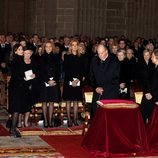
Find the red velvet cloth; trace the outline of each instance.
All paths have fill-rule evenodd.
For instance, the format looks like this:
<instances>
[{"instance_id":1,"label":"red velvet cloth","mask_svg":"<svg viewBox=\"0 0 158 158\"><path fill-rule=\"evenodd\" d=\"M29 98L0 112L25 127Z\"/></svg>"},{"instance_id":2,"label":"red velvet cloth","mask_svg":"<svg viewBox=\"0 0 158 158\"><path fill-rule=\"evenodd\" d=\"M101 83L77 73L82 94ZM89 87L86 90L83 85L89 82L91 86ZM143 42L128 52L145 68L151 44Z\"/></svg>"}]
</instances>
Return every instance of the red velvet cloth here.
<instances>
[{"instance_id":1,"label":"red velvet cloth","mask_svg":"<svg viewBox=\"0 0 158 158\"><path fill-rule=\"evenodd\" d=\"M142 117L139 108L127 109L129 108L122 108L108 109L99 107L96 112L94 117L86 134L82 143L82 146L93 153L93 154L101 156L107 156L111 154L121 155L128 154L135 155L135 153L143 153L148 150L148 146L145 128L144 126ZM105 101L100 101L105 104L108 103L120 103L120 100L103 100ZM121 100L121 102L128 103L132 103L134 102Z\"/></svg>"},{"instance_id":2,"label":"red velvet cloth","mask_svg":"<svg viewBox=\"0 0 158 158\"><path fill-rule=\"evenodd\" d=\"M157 152L158 154L158 106L155 106L155 107L152 114L150 119L147 125L147 136L150 149L152 152Z\"/></svg>"},{"instance_id":3,"label":"red velvet cloth","mask_svg":"<svg viewBox=\"0 0 158 158\"><path fill-rule=\"evenodd\" d=\"M133 101L129 100L115 99L116 100L107 99L105 100L100 100L100 102L102 102L104 104L117 103L124 103L131 104L135 104Z\"/></svg>"}]
</instances>

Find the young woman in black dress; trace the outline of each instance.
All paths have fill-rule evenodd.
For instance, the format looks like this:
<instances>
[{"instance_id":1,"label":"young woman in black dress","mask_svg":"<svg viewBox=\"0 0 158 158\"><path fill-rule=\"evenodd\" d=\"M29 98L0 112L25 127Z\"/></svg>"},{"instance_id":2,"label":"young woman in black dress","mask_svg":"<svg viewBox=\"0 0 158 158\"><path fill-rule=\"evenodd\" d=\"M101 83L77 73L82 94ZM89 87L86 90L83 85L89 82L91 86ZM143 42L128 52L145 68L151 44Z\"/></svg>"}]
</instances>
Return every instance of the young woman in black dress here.
<instances>
[{"instance_id":1,"label":"young woman in black dress","mask_svg":"<svg viewBox=\"0 0 158 158\"><path fill-rule=\"evenodd\" d=\"M41 87L40 102L42 102L42 106L44 119L44 126L46 129L49 125L49 127L53 127L52 122L53 111L54 103L55 102L59 103L61 100L61 95L59 83L60 77L60 70L61 70L60 66L61 60L60 62L60 57L58 54L54 53L55 49L53 43L48 41L48 42L45 43L43 49L44 47L44 53L41 57L40 74L40 80L42 84ZM49 104L49 109L47 109L47 104ZM47 110L48 112L48 117L47 114Z\"/></svg>"},{"instance_id":2,"label":"young woman in black dress","mask_svg":"<svg viewBox=\"0 0 158 158\"><path fill-rule=\"evenodd\" d=\"M74 125L78 125L77 121L78 119L78 101L82 101L82 83L84 76L84 60L83 56L79 53L78 48L79 43L78 41L74 39L75 40L71 40L68 53L64 55L64 61L63 66L65 74L63 89L63 98L66 102L67 110L68 122L68 126L70 126L72 125L70 117L71 103L72 102L73 102L74 118Z\"/></svg>"},{"instance_id":3,"label":"young woman in black dress","mask_svg":"<svg viewBox=\"0 0 158 158\"><path fill-rule=\"evenodd\" d=\"M10 134L15 137L22 137L16 128L17 123L18 119L18 116L21 111L22 107L25 103L25 99L23 93L24 95L24 83L25 83L22 66L23 64L23 51L22 46L19 45L21 44L16 44L13 49L14 55L13 59L11 63L11 78L9 82L8 93L8 105L9 103L8 110L8 111L11 115L12 113L12 126L11 124Z\"/></svg>"},{"instance_id":4,"label":"young woman in black dress","mask_svg":"<svg viewBox=\"0 0 158 158\"><path fill-rule=\"evenodd\" d=\"M157 104L158 100L158 49L157 49L153 51L151 59L155 66L152 74L153 74L148 82L146 88L145 92L144 92L140 108L141 110L145 125L148 121L148 120L150 117L154 107Z\"/></svg>"}]
</instances>

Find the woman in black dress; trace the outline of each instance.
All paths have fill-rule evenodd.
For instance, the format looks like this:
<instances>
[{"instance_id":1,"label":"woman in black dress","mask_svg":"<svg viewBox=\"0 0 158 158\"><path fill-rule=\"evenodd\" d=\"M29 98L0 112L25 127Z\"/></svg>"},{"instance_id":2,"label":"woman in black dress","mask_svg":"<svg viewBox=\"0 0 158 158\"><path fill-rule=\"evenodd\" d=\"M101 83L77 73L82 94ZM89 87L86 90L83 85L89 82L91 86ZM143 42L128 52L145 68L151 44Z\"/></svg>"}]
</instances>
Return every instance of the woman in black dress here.
<instances>
[{"instance_id":1,"label":"woman in black dress","mask_svg":"<svg viewBox=\"0 0 158 158\"><path fill-rule=\"evenodd\" d=\"M15 136L16 137L22 137L16 128L17 123L18 119L18 115L21 111L22 108L25 103L25 95L24 97L25 92L24 85L25 85L24 74L22 67L23 63L23 51L22 46L19 45L21 44L16 44L14 47L14 57L11 64L11 78L9 82L8 93L8 102L9 104L8 111L11 115L12 113L12 123L10 131L11 135Z\"/></svg>"},{"instance_id":2,"label":"woman in black dress","mask_svg":"<svg viewBox=\"0 0 158 158\"><path fill-rule=\"evenodd\" d=\"M24 61L22 66L24 74L25 85L26 89L25 98L26 98L25 103L27 103L26 105L22 107L21 112L19 115L18 126L19 128L22 127L22 123L21 118L22 118L22 114L24 114L24 127L28 127L28 121L31 109L32 109L32 107L35 103L37 99L36 98L36 89L37 83L36 85L38 73L37 72L37 67L36 63L31 57L33 53L33 51L29 49L26 48L24 52Z\"/></svg>"},{"instance_id":3,"label":"woman in black dress","mask_svg":"<svg viewBox=\"0 0 158 158\"><path fill-rule=\"evenodd\" d=\"M143 91L145 94L147 91L147 87L149 82L152 78L152 76L154 68L154 64L152 62L151 58L151 54L148 50L144 50L143 53L143 58L139 60L138 59L137 71L138 85L139 83L140 87Z\"/></svg>"},{"instance_id":4,"label":"woman in black dress","mask_svg":"<svg viewBox=\"0 0 158 158\"><path fill-rule=\"evenodd\" d=\"M44 44L44 53L41 57L40 74L40 79L42 84L41 87L40 102L42 102L42 106L44 119L44 127L47 128L48 126L50 127L54 126L52 124L52 119L54 103L55 102L59 103L61 100L61 95L59 83L60 77L60 63L61 63L59 55L54 53L55 48L53 44L49 41ZM47 115L47 103L49 103L49 108L48 112L49 114L47 118ZM48 121L47 119L48 117Z\"/></svg>"},{"instance_id":5,"label":"woman in black dress","mask_svg":"<svg viewBox=\"0 0 158 158\"><path fill-rule=\"evenodd\" d=\"M140 107L144 121L145 125L148 121L147 121L150 117L153 109L156 104L154 103L158 102L158 49L157 49L153 51L151 59L155 66L153 72L153 74L151 78L148 82L147 84L146 91L144 92L141 104L141 107Z\"/></svg>"},{"instance_id":6,"label":"woman in black dress","mask_svg":"<svg viewBox=\"0 0 158 158\"><path fill-rule=\"evenodd\" d=\"M119 49L117 52L117 57L120 64L120 79L119 83L120 82L119 97L121 99L127 99L127 90L128 92L127 87L127 75L126 75L128 70L125 62L126 55L126 51L123 49Z\"/></svg>"},{"instance_id":7,"label":"woman in black dress","mask_svg":"<svg viewBox=\"0 0 158 158\"><path fill-rule=\"evenodd\" d=\"M74 118L74 125L78 125L77 121L78 117L78 101L82 101L83 97L82 96L82 83L84 76L84 61L83 57L78 51L78 47L79 43L78 41L74 39L75 40L71 40L68 54L65 54L64 57L64 61L63 66L65 74L63 90L63 98L66 102L68 119L68 126L72 126L71 120L70 118L71 102L73 102Z\"/></svg>"}]
</instances>

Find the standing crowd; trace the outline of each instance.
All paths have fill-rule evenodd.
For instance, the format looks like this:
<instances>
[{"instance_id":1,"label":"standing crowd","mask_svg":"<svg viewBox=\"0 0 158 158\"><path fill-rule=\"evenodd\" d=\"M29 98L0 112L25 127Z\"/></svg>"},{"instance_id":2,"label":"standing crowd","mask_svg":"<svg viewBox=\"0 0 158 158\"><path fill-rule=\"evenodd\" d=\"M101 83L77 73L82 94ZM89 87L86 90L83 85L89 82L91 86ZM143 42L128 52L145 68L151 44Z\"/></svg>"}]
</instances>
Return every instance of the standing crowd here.
<instances>
[{"instance_id":1,"label":"standing crowd","mask_svg":"<svg viewBox=\"0 0 158 158\"><path fill-rule=\"evenodd\" d=\"M69 127L73 125L78 126L78 105L79 101L83 101L83 86L89 86L93 88L93 101L90 109L91 117L92 119L97 108L96 101L102 99L131 99L131 86L135 84L139 85L143 92L143 98L140 108L145 124L146 124L154 107L158 102L158 66L158 52L156 40L152 39L147 40L143 38L138 37L133 41L131 41L124 36L118 37L117 36L105 38L98 38L91 39L86 36L76 36L70 37L66 36L58 38L53 38L41 37L37 34L35 34L30 38L22 33L13 35L11 33L6 36L3 34L0 35L0 65L1 81L5 75L10 76L8 91L8 111L12 116L12 124L10 130L11 136L20 137L20 134L17 129L23 126L28 127L29 126L28 119L33 105L39 102L42 103L43 116L44 122L43 126L46 128L49 127L53 127L52 120L53 115L54 103L60 103L63 99L66 103L66 107L68 124ZM71 104L73 104L73 118L71 118ZM24 124L22 124L22 116L24 116Z\"/></svg>"}]
</instances>

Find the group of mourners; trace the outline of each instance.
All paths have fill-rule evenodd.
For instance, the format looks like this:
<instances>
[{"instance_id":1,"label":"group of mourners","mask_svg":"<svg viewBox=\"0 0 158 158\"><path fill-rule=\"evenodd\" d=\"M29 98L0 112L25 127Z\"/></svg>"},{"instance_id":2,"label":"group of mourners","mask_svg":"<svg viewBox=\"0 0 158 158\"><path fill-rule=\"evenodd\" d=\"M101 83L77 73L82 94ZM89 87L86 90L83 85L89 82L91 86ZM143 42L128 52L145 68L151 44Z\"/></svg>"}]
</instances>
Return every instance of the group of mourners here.
<instances>
[{"instance_id":1,"label":"group of mourners","mask_svg":"<svg viewBox=\"0 0 158 158\"><path fill-rule=\"evenodd\" d=\"M147 123L152 111L158 100L158 67L158 53L156 39L151 39L147 40L139 37L132 42L123 36L119 38L117 36L105 38L100 38L98 37L91 40L86 36L76 36L70 37L66 36L58 38L50 38L42 37L40 38L38 34L34 34L31 38L23 34L14 35L9 33L6 37L3 33L0 37L0 69L2 74L7 74L10 78L8 86L8 111L12 116L12 122L10 130L10 134L16 137L20 137L21 136L17 128L25 127L29 127L29 116L33 105L37 103L42 103L43 119L44 123L43 124L44 128L53 127L53 115L54 103L66 102L67 121L68 126L78 126L78 103L83 100L83 90L85 85L93 88L93 98L90 110L91 117L92 119L97 108L96 101L102 99L131 99L131 86L137 83L143 91L143 96L140 108L145 124ZM71 116L71 104L73 104L73 119Z\"/></svg>"}]
</instances>

